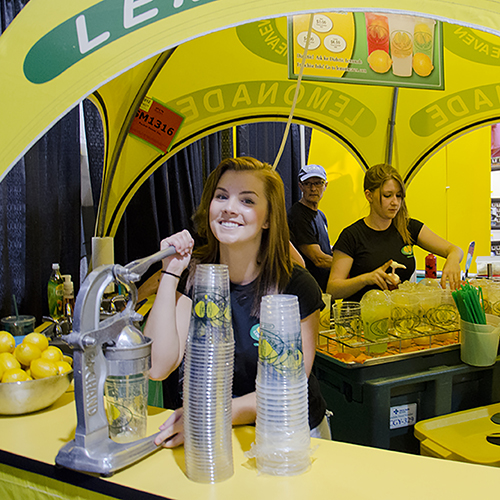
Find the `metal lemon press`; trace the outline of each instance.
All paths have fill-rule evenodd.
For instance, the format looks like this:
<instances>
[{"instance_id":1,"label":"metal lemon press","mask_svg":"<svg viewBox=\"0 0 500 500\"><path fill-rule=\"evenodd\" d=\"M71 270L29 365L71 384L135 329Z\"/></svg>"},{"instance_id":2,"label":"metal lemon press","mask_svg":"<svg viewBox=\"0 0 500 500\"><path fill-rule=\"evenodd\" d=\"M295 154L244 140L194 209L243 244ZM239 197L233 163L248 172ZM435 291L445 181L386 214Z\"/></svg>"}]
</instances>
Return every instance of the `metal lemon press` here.
<instances>
[{"instance_id":1,"label":"metal lemon press","mask_svg":"<svg viewBox=\"0 0 500 500\"><path fill-rule=\"evenodd\" d=\"M101 266L90 273L82 285L76 300L72 332L63 337L73 349L74 380L77 421L74 439L61 448L55 460L57 465L74 470L108 476L153 452L158 448L154 443L155 434L145 438L146 430L148 387L148 373L151 363L151 340L144 336L133 323L144 318L134 311L138 295L135 283L152 264L174 253L175 249L171 247L123 266L117 264ZM130 292L128 303L123 310L101 321L101 303L105 289L114 280L126 286Z\"/></svg>"}]
</instances>

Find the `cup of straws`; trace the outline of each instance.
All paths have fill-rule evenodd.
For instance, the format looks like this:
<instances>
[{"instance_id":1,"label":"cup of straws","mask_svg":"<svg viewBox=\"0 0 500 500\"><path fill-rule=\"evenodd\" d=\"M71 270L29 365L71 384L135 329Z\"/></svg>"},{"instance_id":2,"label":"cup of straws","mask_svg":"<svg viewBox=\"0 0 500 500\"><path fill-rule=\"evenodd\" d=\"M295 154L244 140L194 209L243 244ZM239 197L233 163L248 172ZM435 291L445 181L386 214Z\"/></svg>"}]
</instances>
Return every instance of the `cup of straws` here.
<instances>
[{"instance_id":1,"label":"cup of straws","mask_svg":"<svg viewBox=\"0 0 500 500\"><path fill-rule=\"evenodd\" d=\"M467 283L457 290L453 291L452 295L460 315L461 339L461 361L472 366L492 366L495 362L497 357L500 335L500 318L490 314L486 314L481 286L475 287Z\"/></svg>"}]
</instances>

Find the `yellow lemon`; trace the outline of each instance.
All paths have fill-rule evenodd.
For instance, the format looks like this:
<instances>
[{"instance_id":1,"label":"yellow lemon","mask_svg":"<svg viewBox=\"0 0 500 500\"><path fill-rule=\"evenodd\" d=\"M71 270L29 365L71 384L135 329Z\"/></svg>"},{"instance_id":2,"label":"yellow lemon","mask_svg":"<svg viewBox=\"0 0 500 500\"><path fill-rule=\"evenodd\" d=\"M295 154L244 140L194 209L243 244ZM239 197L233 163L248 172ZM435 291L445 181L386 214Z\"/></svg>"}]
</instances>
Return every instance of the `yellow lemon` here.
<instances>
[{"instance_id":1,"label":"yellow lemon","mask_svg":"<svg viewBox=\"0 0 500 500\"><path fill-rule=\"evenodd\" d=\"M432 64L431 60L427 54L421 53L416 53L413 57L413 68L416 73L422 77L428 77L434 68Z\"/></svg>"},{"instance_id":2,"label":"yellow lemon","mask_svg":"<svg viewBox=\"0 0 500 500\"><path fill-rule=\"evenodd\" d=\"M64 361L70 364L70 366L73 366L73 358L70 356L63 354L63 361Z\"/></svg>"},{"instance_id":3,"label":"yellow lemon","mask_svg":"<svg viewBox=\"0 0 500 500\"><path fill-rule=\"evenodd\" d=\"M40 357L42 353L39 347L28 342L23 342L17 346L14 351L14 355L19 362L24 366L30 366L31 361Z\"/></svg>"},{"instance_id":4,"label":"yellow lemon","mask_svg":"<svg viewBox=\"0 0 500 500\"><path fill-rule=\"evenodd\" d=\"M41 357L32 361L30 367L31 376L35 379L39 379L52 376L58 375L59 371L55 361L47 359Z\"/></svg>"},{"instance_id":5,"label":"yellow lemon","mask_svg":"<svg viewBox=\"0 0 500 500\"><path fill-rule=\"evenodd\" d=\"M0 353L6 352L11 353L14 351L15 345L15 340L13 336L10 332L4 331L0 331Z\"/></svg>"},{"instance_id":6,"label":"yellow lemon","mask_svg":"<svg viewBox=\"0 0 500 500\"><path fill-rule=\"evenodd\" d=\"M40 333L35 332L31 332L23 339L23 343L28 342L39 347L40 350L43 351L48 348L49 344L49 342L48 338L44 335Z\"/></svg>"},{"instance_id":7,"label":"yellow lemon","mask_svg":"<svg viewBox=\"0 0 500 500\"><path fill-rule=\"evenodd\" d=\"M14 369L9 369L4 372L1 381L3 383L21 382L26 381L31 379L25 371L20 368L12 368Z\"/></svg>"},{"instance_id":8,"label":"yellow lemon","mask_svg":"<svg viewBox=\"0 0 500 500\"><path fill-rule=\"evenodd\" d=\"M21 367L20 363L12 353L0 353L0 370L3 372L10 369L17 368L21 368Z\"/></svg>"},{"instance_id":9,"label":"yellow lemon","mask_svg":"<svg viewBox=\"0 0 500 500\"><path fill-rule=\"evenodd\" d=\"M62 361L63 359L63 354L61 350L58 347L54 346L50 346L41 353L41 357L48 360L57 361Z\"/></svg>"},{"instance_id":10,"label":"yellow lemon","mask_svg":"<svg viewBox=\"0 0 500 500\"><path fill-rule=\"evenodd\" d=\"M55 363L58 369L58 372L60 375L63 374L70 372L72 369L71 365L68 362L64 361L58 361Z\"/></svg>"},{"instance_id":11,"label":"yellow lemon","mask_svg":"<svg viewBox=\"0 0 500 500\"><path fill-rule=\"evenodd\" d=\"M390 69L392 65L392 61L389 55L386 51L382 50L375 50L368 56L367 60L372 70L378 73L386 73Z\"/></svg>"}]
</instances>

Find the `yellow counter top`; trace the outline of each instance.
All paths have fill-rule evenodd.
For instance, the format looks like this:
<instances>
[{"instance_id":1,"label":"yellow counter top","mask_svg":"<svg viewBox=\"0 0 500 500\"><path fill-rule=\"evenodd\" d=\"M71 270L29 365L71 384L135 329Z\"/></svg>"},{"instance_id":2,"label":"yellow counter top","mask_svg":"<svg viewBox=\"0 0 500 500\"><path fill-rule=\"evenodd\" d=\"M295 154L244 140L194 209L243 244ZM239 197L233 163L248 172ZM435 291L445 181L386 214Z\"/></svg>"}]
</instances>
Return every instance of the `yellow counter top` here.
<instances>
[{"instance_id":1,"label":"yellow counter top","mask_svg":"<svg viewBox=\"0 0 500 500\"><path fill-rule=\"evenodd\" d=\"M318 498L387 500L390 496L402 497L406 500L418 499L455 500L475 498L480 493L497 493L500 487L500 472L497 468L413 455L338 442L313 439L313 462L309 472L293 477L275 477L257 473L254 463L244 456L254 439L254 427L244 426L233 429L234 476L226 481L211 485L191 482L184 474L184 450L182 446L173 450L161 449L130 467L116 473L109 478L92 478L93 483L104 486L98 490L116 498L148 498L145 494L140 495L136 490L149 493L154 498L188 499L253 500L273 499L304 500L312 495ZM68 391L50 408L29 415L17 416L0 416L0 449L4 451L0 471L0 498L15 483L16 477L23 474L25 468L16 457L23 457L24 463L33 464L28 479L38 474L47 476L47 471L53 470L51 481L73 483L74 472L57 470L53 463L59 449L73 437L76 423L76 413L72 391ZM169 414L168 410L149 407L148 435L153 434ZM57 498L78 498L66 486L59 489ZM22 498L55 498L55 496L29 496L25 489ZM85 474L82 481L76 482L85 494ZM107 498L98 493L80 498Z\"/></svg>"}]
</instances>

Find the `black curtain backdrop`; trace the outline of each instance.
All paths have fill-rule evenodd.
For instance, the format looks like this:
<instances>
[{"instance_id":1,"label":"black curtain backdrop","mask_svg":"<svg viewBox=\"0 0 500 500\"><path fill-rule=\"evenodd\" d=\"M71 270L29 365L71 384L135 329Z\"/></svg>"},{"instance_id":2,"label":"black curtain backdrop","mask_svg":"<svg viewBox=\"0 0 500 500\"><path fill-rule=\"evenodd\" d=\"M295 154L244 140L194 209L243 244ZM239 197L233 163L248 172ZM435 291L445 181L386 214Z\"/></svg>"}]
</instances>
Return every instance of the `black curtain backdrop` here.
<instances>
[{"instance_id":1,"label":"black curtain backdrop","mask_svg":"<svg viewBox=\"0 0 500 500\"><path fill-rule=\"evenodd\" d=\"M15 296L20 314L35 315L38 325L42 320L42 316L48 314L46 285L50 275L52 262L60 262L62 274L71 274L77 291L79 282L80 240L80 169L78 108L68 114L34 145L6 176L0 184L0 252L2 261L0 268L0 318L14 313L13 296ZM20 0L0 0L0 23L2 32L28 2Z\"/></svg>"},{"instance_id":2,"label":"black curtain backdrop","mask_svg":"<svg viewBox=\"0 0 500 500\"><path fill-rule=\"evenodd\" d=\"M237 128L237 155L242 156L252 156L273 165L278 154L286 128L286 124L281 122L263 122L259 123L242 125ZM282 178L285 186L285 198L287 211L292 204L299 200L301 195L298 185L298 175L301 165L300 127L296 124L291 124L283 152L281 156L276 169ZM305 158L308 159L311 134L312 130L308 127L304 127L305 133Z\"/></svg>"}]
</instances>

